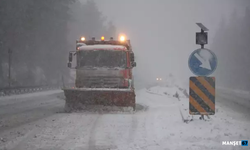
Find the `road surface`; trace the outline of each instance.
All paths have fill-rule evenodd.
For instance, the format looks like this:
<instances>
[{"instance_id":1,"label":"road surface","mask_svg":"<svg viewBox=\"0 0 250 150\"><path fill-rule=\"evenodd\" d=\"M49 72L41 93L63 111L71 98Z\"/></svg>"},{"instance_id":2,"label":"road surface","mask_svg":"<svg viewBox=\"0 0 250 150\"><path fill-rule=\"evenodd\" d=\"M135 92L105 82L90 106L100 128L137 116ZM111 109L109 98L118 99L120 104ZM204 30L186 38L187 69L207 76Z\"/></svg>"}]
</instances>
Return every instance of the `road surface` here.
<instances>
[{"instance_id":1,"label":"road surface","mask_svg":"<svg viewBox=\"0 0 250 150\"><path fill-rule=\"evenodd\" d=\"M188 114L188 99L184 95L178 100L172 96L174 90L157 87L150 91L146 89L142 89L136 92L137 100L137 111L134 113L124 113L91 112L63 113L64 100L62 91L55 91L43 92L14 96L0 98L0 150L176 150L183 150L188 149L192 150L211 149L247 149L246 147L238 146L221 146L222 141L231 140L250 140L250 103L250 98L244 97L224 91L217 91L216 104L216 115L205 121L199 120L197 115L194 120L188 123L184 123L181 116L181 112L186 120L192 118Z\"/></svg>"}]
</instances>

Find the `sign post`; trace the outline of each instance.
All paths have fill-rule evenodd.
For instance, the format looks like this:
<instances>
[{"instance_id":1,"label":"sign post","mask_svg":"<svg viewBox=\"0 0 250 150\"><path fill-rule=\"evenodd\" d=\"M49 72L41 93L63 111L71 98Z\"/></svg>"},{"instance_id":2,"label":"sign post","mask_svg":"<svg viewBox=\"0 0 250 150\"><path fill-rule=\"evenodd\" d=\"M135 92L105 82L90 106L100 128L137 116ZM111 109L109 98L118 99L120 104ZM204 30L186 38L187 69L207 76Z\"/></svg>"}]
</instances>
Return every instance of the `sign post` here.
<instances>
[{"instance_id":1,"label":"sign post","mask_svg":"<svg viewBox=\"0 0 250 150\"><path fill-rule=\"evenodd\" d=\"M8 70L8 77L9 87L11 87L11 58L12 50L10 49L8 49L9 58L8 67L9 67Z\"/></svg>"},{"instance_id":2,"label":"sign post","mask_svg":"<svg viewBox=\"0 0 250 150\"><path fill-rule=\"evenodd\" d=\"M197 32L196 35L196 43L197 45L201 45L201 48L193 51L190 56L188 62L189 68L193 74L197 75L196 76L190 77L189 104L189 113L192 115L201 115L200 119L204 119L204 115L205 115L209 118L208 114L209 115L214 115L215 113L215 77L208 77L216 70L217 64L217 57L211 50L204 48L204 44L208 44L208 32L207 34L208 29L201 23L197 23L197 25L201 28L201 32Z\"/></svg>"}]
</instances>

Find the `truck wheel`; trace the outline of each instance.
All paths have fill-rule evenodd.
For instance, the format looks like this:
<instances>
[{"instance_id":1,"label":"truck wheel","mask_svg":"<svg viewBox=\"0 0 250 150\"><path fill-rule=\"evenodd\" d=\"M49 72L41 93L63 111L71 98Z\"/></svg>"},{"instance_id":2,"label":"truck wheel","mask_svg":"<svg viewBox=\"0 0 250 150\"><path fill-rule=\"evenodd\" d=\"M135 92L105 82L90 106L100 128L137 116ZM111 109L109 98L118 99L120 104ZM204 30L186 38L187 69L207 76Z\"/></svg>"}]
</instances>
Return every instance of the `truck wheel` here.
<instances>
[{"instance_id":1,"label":"truck wheel","mask_svg":"<svg viewBox=\"0 0 250 150\"><path fill-rule=\"evenodd\" d=\"M66 113L70 113L72 110L71 106L67 103L65 103L64 110Z\"/></svg>"},{"instance_id":2,"label":"truck wheel","mask_svg":"<svg viewBox=\"0 0 250 150\"><path fill-rule=\"evenodd\" d=\"M136 109L136 105L133 106L133 110L135 113Z\"/></svg>"}]
</instances>

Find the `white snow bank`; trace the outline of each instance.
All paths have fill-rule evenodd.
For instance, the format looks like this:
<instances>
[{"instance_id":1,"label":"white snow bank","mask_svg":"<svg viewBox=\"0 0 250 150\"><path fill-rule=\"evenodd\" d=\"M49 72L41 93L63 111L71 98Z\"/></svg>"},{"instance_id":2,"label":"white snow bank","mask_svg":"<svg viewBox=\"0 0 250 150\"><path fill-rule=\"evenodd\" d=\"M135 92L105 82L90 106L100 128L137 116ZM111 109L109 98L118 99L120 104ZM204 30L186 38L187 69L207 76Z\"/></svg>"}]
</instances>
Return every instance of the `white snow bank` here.
<instances>
[{"instance_id":1,"label":"white snow bank","mask_svg":"<svg viewBox=\"0 0 250 150\"><path fill-rule=\"evenodd\" d=\"M147 90L148 93L153 93L161 95L166 95L172 97L177 93L178 93L179 97L186 97L186 95L185 95L183 90L182 90L178 87L175 86L171 87L166 87L157 86L149 88Z\"/></svg>"},{"instance_id":2,"label":"white snow bank","mask_svg":"<svg viewBox=\"0 0 250 150\"><path fill-rule=\"evenodd\" d=\"M239 95L241 95L250 96L250 91L241 90L228 88L222 87L216 87L216 89L217 89L224 92L233 93Z\"/></svg>"},{"instance_id":3,"label":"white snow bank","mask_svg":"<svg viewBox=\"0 0 250 150\"><path fill-rule=\"evenodd\" d=\"M210 119L205 121L203 120L199 120L199 115L192 116L194 120L187 124L182 122L181 116L179 110L180 109L185 119L191 119L191 115L189 115L189 98L181 98L179 102L176 98L171 98L167 96L148 93L146 89L137 92L137 102L141 103L147 106L149 106L147 114L149 120L148 123L148 129L147 134L151 136L151 138L147 138L145 143L138 141L134 142L134 144L120 148L122 150L129 149L127 150L142 149L147 149L151 150L156 149L164 149L168 150L177 149L188 149L199 150L203 149L206 150L215 149L222 150L235 148L232 146L222 146L222 141L229 141L234 140L239 141L245 139L249 139L250 135L248 126L250 126L250 122L245 119L243 114L235 112L230 109L216 105L216 114L210 117ZM174 93L179 90L175 88L157 87L151 88L161 92L167 91L169 93ZM207 119L206 115L204 119Z\"/></svg>"},{"instance_id":4,"label":"white snow bank","mask_svg":"<svg viewBox=\"0 0 250 150\"><path fill-rule=\"evenodd\" d=\"M147 148L150 149L195 149L227 149L227 147L221 145L222 141L231 140L238 140L249 139L250 135L249 131L248 126L250 126L250 122L245 118L244 114L237 112L232 111L230 108L225 108L225 106L216 105L216 114L214 115L207 121L199 120L199 115L193 116L195 120L186 124L181 121L181 116L179 110L180 109L185 119L191 119L191 115L189 115L189 98L181 98L179 102L176 98L171 98L166 96L162 96L154 95L149 93L145 90L140 92L138 96L141 101L145 101L149 107L149 111L153 110L160 113L154 119L154 128L151 130L157 131L158 141L156 137L155 140L157 143L151 145L149 144ZM175 88L157 87L152 88L156 89L160 92L166 91L170 93L174 93L179 90ZM228 147L230 149L234 147ZM155 107L157 109L152 109Z\"/></svg>"},{"instance_id":5,"label":"white snow bank","mask_svg":"<svg viewBox=\"0 0 250 150\"><path fill-rule=\"evenodd\" d=\"M176 77L171 74L164 80L164 86L169 87L176 87L181 88L187 90L189 89L189 81L188 83L189 78L187 76L187 79L185 83L180 80Z\"/></svg>"},{"instance_id":6,"label":"white snow bank","mask_svg":"<svg viewBox=\"0 0 250 150\"><path fill-rule=\"evenodd\" d=\"M227 101L230 102L230 101L234 103L235 104L237 104L245 107L250 109L250 93L247 91L234 90L225 88L217 87L216 90L216 92L219 98L222 98Z\"/></svg>"},{"instance_id":7,"label":"white snow bank","mask_svg":"<svg viewBox=\"0 0 250 150\"><path fill-rule=\"evenodd\" d=\"M167 95L172 97L173 96L177 93L180 97L188 97L189 87L189 86L188 82L187 82L185 83L180 80L179 80L174 76L171 74L169 74L165 79L164 77L162 81L158 81L157 83L149 85L147 88L147 93L149 93L159 95ZM188 81L188 79L187 77L187 81Z\"/></svg>"},{"instance_id":8,"label":"white snow bank","mask_svg":"<svg viewBox=\"0 0 250 150\"><path fill-rule=\"evenodd\" d=\"M250 93L249 91L239 90L226 88L220 87L216 87L217 92L219 95L223 95L225 98L225 96L229 99L234 101L243 105L247 105L250 106Z\"/></svg>"}]
</instances>

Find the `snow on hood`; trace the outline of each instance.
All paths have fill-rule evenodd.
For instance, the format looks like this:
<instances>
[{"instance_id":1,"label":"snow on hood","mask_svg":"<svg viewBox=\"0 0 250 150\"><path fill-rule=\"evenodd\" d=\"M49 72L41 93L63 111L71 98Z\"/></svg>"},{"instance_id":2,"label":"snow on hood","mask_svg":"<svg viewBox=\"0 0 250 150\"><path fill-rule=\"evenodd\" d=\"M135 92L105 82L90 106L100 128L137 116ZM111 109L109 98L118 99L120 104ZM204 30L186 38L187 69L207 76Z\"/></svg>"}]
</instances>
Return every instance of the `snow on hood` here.
<instances>
[{"instance_id":1,"label":"snow on hood","mask_svg":"<svg viewBox=\"0 0 250 150\"><path fill-rule=\"evenodd\" d=\"M86 70L84 69L89 70L97 70L101 71L114 70L125 70L125 68L119 67L95 67L85 66L80 68L83 70Z\"/></svg>"},{"instance_id":2,"label":"snow on hood","mask_svg":"<svg viewBox=\"0 0 250 150\"><path fill-rule=\"evenodd\" d=\"M79 50L90 50L101 49L114 50L121 49L125 50L128 49L124 46L120 45L84 45L80 47L79 46Z\"/></svg>"}]
</instances>

